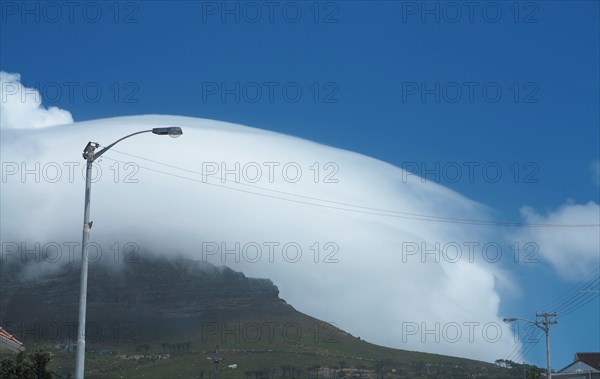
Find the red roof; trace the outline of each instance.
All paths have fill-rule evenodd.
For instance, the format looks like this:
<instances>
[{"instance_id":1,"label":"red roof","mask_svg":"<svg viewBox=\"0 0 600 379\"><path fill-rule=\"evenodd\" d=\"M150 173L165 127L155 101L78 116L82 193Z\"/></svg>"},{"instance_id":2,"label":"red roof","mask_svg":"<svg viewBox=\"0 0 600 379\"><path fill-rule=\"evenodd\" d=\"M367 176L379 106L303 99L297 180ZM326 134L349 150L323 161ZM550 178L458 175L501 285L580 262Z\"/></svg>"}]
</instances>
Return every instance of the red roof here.
<instances>
[{"instance_id":1,"label":"red roof","mask_svg":"<svg viewBox=\"0 0 600 379\"><path fill-rule=\"evenodd\" d=\"M0 337L20 345L24 344L18 340L11 335L5 330L1 327L0 328Z\"/></svg>"}]
</instances>

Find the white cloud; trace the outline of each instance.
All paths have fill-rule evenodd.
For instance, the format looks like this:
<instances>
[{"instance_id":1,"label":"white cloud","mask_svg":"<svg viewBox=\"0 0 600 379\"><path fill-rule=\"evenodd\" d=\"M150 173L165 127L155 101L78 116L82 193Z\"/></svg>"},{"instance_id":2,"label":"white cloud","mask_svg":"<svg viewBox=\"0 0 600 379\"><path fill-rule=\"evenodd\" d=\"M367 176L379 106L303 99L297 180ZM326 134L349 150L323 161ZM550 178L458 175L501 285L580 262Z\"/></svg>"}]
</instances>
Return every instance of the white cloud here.
<instances>
[{"instance_id":1,"label":"white cloud","mask_svg":"<svg viewBox=\"0 0 600 379\"><path fill-rule=\"evenodd\" d=\"M524 228L518 233L517 238L521 243L534 242L539 248L539 254L550 262L563 278L575 280L581 277L599 264L600 250L600 228L596 227L538 227ZM521 213L526 222L532 224L576 224L581 225L585 224L596 225L600 224L600 205L591 201L585 204L576 204L572 202L568 202L555 210L542 214L530 207L522 207Z\"/></svg>"},{"instance_id":2,"label":"white cloud","mask_svg":"<svg viewBox=\"0 0 600 379\"><path fill-rule=\"evenodd\" d=\"M402 242L493 240L485 228L461 224L415 220L412 216L350 207L345 204L446 217L486 218L486 208L436 183L404 180L402 169L362 155L271 132L221 122L191 118L150 115L99 120L23 133L13 130L2 139L3 176L0 227L4 241L80 241L83 204L82 149L90 139L106 144L132 132L161 126L180 125L185 134L177 139L144 134L122 142L97 162L99 177L92 187L91 213L94 224L90 238L103 243L105 253L117 241L133 241L165 255L179 250L197 259L203 259L203 243L225 243L230 250L239 242L239 251L225 256L225 264L250 276L271 278L280 289L281 296L300 311L330 322L371 342L404 349L455 355L490 361L503 357L514 346L513 334L498 314L500 298L494 284L496 267L463 261L455 263L422 263L418 256L403 260ZM231 171L239 161L239 183L231 172L224 184L216 174L204 184L202 176L195 173L214 166L209 162L224 163ZM299 244L303 252L298 262L290 263L296 250L288 250L287 262L281 247L290 242ZM262 246L262 256L256 264L249 261L255 256L248 248L254 243ZM340 248L328 264L324 261L334 246L324 244L333 241ZM221 253L207 256L214 264L223 264ZM166 166L121 153L120 151L172 165ZM338 183L324 183L326 176L334 172ZM299 166L303 174L296 183L290 182ZM279 243L272 256L264 243ZM261 168L262 178L251 184L257 172L255 163ZM320 244L315 264L315 242ZM128 167L122 162L135 162ZM353 208L354 212L337 208ZM25 149L34 143L35 149Z\"/></svg>"},{"instance_id":3,"label":"white cloud","mask_svg":"<svg viewBox=\"0 0 600 379\"><path fill-rule=\"evenodd\" d=\"M42 104L42 100L38 90L33 88L27 88L20 83L21 78L19 74L0 71L0 128L5 129L27 129L42 128L56 125L73 123L73 119L70 112L53 106L46 109Z\"/></svg>"}]
</instances>

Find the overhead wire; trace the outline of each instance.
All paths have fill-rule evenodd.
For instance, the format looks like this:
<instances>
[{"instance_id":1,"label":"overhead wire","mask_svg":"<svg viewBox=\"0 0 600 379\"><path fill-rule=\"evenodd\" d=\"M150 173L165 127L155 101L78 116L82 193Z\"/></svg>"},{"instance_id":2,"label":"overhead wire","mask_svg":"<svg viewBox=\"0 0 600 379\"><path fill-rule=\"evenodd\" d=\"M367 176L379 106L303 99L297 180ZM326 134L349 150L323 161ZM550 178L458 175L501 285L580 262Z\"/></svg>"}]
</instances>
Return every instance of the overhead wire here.
<instances>
[{"instance_id":1,"label":"overhead wire","mask_svg":"<svg viewBox=\"0 0 600 379\"><path fill-rule=\"evenodd\" d=\"M557 314L556 320L562 318L567 315L575 312L592 301L600 297L599 284L600 286L600 275L599 277L600 266L597 266L583 277L584 283L580 283L574 286L546 305L543 309L551 309L553 313ZM521 356L524 357L536 346L539 341L540 334L542 330L530 324L533 328L525 338L524 341L530 340L535 342L530 344L522 351ZM516 344L506 356L506 360L513 360L518 357L520 345Z\"/></svg>"},{"instance_id":2,"label":"overhead wire","mask_svg":"<svg viewBox=\"0 0 600 379\"><path fill-rule=\"evenodd\" d=\"M367 214L423 221L476 225L493 226L520 227L541 227L564 228L577 228L600 227L600 224L563 224L541 223L529 223L494 221L438 216L363 206L359 205L341 202L293 193L259 186L248 183L243 183L235 182L237 185L250 188L277 194L277 195L271 195L267 194L226 185L222 183L210 183L206 179L215 179L201 172L194 171L158 161L112 149L111 151L140 159L174 169L193 174L202 176L202 180L195 179L189 177L144 166L136 165L140 168L150 171L208 185L249 194L296 203L331 209ZM125 163L131 163L105 156L103 157L116 162ZM297 199L279 196L278 195L284 195L293 197ZM320 203L310 202L315 201Z\"/></svg>"}]
</instances>

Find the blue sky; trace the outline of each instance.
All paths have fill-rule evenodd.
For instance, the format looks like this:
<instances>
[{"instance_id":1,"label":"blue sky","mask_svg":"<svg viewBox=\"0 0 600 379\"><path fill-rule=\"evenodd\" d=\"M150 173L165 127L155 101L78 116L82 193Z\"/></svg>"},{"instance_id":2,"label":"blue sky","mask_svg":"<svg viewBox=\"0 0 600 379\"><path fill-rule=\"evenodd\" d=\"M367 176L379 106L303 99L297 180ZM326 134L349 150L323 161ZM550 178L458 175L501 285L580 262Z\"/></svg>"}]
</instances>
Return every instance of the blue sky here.
<instances>
[{"instance_id":1,"label":"blue sky","mask_svg":"<svg viewBox=\"0 0 600 379\"><path fill-rule=\"evenodd\" d=\"M491 208L496 221L523 222L518 209L526 205L545 215L571 200L574 204L599 203L599 189L593 166L600 159L599 80L599 2L482 2L470 8L467 2L272 2L272 7L263 2L82 2L71 8L59 3L1 1L0 70L19 73L25 86L40 88L45 106L56 106L70 111L76 121L116 116L154 113L192 116L232 122L280 132L365 154L424 175L424 168L433 171L427 177ZM543 260L534 266L506 264L523 293L503 298L501 309L506 315L530 318L566 290L583 282L558 275L556 268ZM551 343L555 369L567 365L576 351L600 351L599 304L596 299L552 328ZM539 343L525 358L545 367L544 343ZM519 230L500 227L505 232L519 234ZM469 179L468 164L475 170Z\"/></svg>"}]
</instances>

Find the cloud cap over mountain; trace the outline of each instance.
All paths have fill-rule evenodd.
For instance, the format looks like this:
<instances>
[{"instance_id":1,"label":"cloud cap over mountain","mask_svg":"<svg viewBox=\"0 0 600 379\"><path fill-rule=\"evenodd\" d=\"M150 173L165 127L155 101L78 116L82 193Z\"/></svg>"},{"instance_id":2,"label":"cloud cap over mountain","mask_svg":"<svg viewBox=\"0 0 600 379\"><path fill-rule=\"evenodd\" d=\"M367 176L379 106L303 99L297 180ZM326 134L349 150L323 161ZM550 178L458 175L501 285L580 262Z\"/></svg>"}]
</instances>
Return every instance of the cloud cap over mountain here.
<instances>
[{"instance_id":1,"label":"cloud cap over mountain","mask_svg":"<svg viewBox=\"0 0 600 379\"><path fill-rule=\"evenodd\" d=\"M5 240L32 243L80 241L84 183L81 151L89 139L104 146L131 132L172 125L182 126L185 135L176 139L145 134L123 141L95 163L90 216L94 222L91 237L106 255L115 243L150 247L165 254L181 252L196 259L229 266L250 276L270 278L281 289L281 297L300 310L327 321L372 342L405 349L441 353L492 361L502 356L515 344L511 331L498 317L499 296L495 286L495 267L465 260L436 262L435 253L412 255L405 250L406 243L416 244L467 240L490 237L484 227L428 220L424 215L443 217L486 218L486 208L438 184L406 181L401 169L366 156L267 131L210 120L181 117L149 115L98 120L30 131L6 130L2 139L3 162L2 231ZM65 250L57 265L68 258Z\"/></svg>"}]
</instances>

